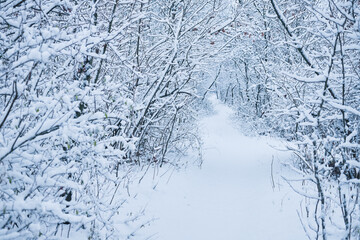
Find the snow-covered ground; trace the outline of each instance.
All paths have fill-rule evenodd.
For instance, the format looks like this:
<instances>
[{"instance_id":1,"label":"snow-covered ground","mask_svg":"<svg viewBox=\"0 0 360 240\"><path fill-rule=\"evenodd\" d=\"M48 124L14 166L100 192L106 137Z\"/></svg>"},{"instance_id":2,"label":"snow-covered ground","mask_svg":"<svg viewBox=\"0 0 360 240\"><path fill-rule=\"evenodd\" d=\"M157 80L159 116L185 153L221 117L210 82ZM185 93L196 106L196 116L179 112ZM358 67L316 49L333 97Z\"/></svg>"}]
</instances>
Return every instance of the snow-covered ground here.
<instances>
[{"instance_id":1,"label":"snow-covered ground","mask_svg":"<svg viewBox=\"0 0 360 240\"><path fill-rule=\"evenodd\" d=\"M234 128L230 118L231 110L211 97L215 114L202 120L201 125L204 142L204 162L201 169L194 167L173 173L169 181L162 179L156 187L155 191L139 193L138 199L147 202L146 216L158 219L145 229L147 234L155 234L146 239L170 240L302 240L306 239L296 211L299 207L301 198L295 194L281 178L282 171L279 162L287 158L288 154L276 150L268 145L279 145L275 140L254 138L244 136ZM271 164L274 158L273 177L271 177ZM145 181L151 181L149 176ZM273 188L273 180L275 184Z\"/></svg>"}]
</instances>

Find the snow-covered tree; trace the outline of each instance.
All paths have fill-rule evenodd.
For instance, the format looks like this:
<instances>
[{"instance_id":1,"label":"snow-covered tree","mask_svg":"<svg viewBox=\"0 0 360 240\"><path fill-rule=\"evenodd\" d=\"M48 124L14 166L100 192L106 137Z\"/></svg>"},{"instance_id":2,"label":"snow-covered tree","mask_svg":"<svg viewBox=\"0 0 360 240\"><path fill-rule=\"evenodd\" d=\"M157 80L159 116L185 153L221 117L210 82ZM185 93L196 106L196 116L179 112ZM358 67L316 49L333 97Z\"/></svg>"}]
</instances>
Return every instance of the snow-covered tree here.
<instances>
[{"instance_id":1,"label":"snow-covered tree","mask_svg":"<svg viewBox=\"0 0 360 240\"><path fill-rule=\"evenodd\" d=\"M199 70L200 63L212 56L204 45L215 25L219 23L219 14L224 7L222 1L205 0L195 1L109 1L95 0L73 1L8 1L0 1L0 196L0 239L44 239L61 236L72 236L78 232L90 239L127 239L133 236L137 226L126 227L131 222L136 222L140 214L126 214L124 190L135 174L152 166L179 165L178 158L196 140L192 104L197 97L196 88L202 79Z\"/></svg>"},{"instance_id":2,"label":"snow-covered tree","mask_svg":"<svg viewBox=\"0 0 360 240\"><path fill-rule=\"evenodd\" d=\"M241 1L238 6L240 27L235 30L235 36L242 32L254 40L252 41L239 40L247 47L239 46L234 47L235 54L227 65L231 71L230 82L222 86L222 97L227 101L229 97L229 89L235 89L235 100L230 101L239 109L239 115L256 122L258 132L263 133L269 131L291 142L291 149L299 159L298 171L303 175L305 196L308 204L304 207L303 224L310 239L350 239L359 237L359 171L359 85L359 48L360 44L359 19L359 5L357 1L336 1L332 0L310 1Z\"/></svg>"}]
</instances>

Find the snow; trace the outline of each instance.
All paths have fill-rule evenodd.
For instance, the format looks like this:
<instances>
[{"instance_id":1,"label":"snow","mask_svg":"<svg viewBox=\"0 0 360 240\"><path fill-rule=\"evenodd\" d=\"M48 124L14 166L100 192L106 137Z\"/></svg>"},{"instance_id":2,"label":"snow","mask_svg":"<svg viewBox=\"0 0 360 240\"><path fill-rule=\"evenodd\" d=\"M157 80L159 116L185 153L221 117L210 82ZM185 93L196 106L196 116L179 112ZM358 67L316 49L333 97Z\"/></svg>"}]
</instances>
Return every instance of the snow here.
<instances>
[{"instance_id":1,"label":"snow","mask_svg":"<svg viewBox=\"0 0 360 240\"><path fill-rule=\"evenodd\" d=\"M307 239L297 215L301 198L282 180L280 171L289 173L279 162L288 158L288 154L274 149L271 145L281 145L273 139L246 137L235 129L230 119L232 112L229 108L219 103L215 98L210 97L216 114L200 121L204 143L204 161L201 168L191 167L172 173L168 171L152 191L140 192L137 197L140 202L146 202L146 216L156 219L145 231L150 238L144 239L170 240L217 240L221 239L232 240L275 240L302 240ZM144 185L155 184L152 180L152 174L147 174ZM274 158L273 179L271 175L271 164Z\"/></svg>"}]
</instances>

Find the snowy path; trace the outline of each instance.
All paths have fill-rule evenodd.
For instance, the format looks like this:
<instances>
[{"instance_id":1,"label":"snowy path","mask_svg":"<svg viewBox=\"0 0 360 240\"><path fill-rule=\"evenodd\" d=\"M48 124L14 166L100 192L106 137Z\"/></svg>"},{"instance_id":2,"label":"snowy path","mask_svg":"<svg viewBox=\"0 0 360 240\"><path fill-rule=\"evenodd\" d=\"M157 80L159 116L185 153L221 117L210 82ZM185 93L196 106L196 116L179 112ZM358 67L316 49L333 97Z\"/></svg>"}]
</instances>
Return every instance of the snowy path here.
<instances>
[{"instance_id":1,"label":"snowy path","mask_svg":"<svg viewBox=\"0 0 360 240\"><path fill-rule=\"evenodd\" d=\"M271 178L271 161L274 155L276 160L282 155L270 147L266 141L243 136L231 126L229 118L231 110L213 100L216 114L202 121L204 144L204 161L202 169L195 168L173 174L169 182L159 184L154 192L148 197L147 216L153 216L159 219L146 230L156 234L150 239L167 240L302 240L306 239L296 213L300 200L281 179L278 172L279 167L275 167L274 174L276 188L272 189Z\"/></svg>"}]
</instances>

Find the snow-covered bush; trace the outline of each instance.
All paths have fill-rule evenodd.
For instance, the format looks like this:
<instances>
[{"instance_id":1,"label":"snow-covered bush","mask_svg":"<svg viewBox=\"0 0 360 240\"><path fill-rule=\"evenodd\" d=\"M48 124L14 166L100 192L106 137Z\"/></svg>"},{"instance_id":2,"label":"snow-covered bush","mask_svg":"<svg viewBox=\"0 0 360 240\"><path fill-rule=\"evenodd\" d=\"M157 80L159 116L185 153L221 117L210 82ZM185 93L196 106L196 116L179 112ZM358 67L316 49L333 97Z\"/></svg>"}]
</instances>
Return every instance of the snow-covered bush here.
<instances>
[{"instance_id":1,"label":"snow-covered bush","mask_svg":"<svg viewBox=\"0 0 360 240\"><path fill-rule=\"evenodd\" d=\"M132 227L126 227L132 222L136 222L140 214L126 214L124 189L135 174L149 167L167 164L182 165L175 156L181 156L196 140L192 105L196 96L196 88L200 81L198 64L212 55L202 48L212 27L217 24L221 1L202 0L198 1L95 1L91 0L77 1L70 0L18 1L5 0L0 2L0 207L0 239L44 239L79 235L89 239L120 239L131 238L137 228L142 226L141 222Z\"/></svg>"},{"instance_id":2,"label":"snow-covered bush","mask_svg":"<svg viewBox=\"0 0 360 240\"><path fill-rule=\"evenodd\" d=\"M260 1L241 1L237 8L239 12L234 36L241 36L239 45L235 46L231 60L222 64L227 68L224 83L219 88L221 98L225 100L239 110L240 117L253 121L259 133L270 133L281 137L290 142L291 149L299 159L298 167L304 178L303 195L307 199L303 211L303 224L310 239L348 239L359 238L359 219L360 215L359 192L360 171L359 98L360 94L359 83L360 10L358 1L327 0L313 1L280 1L274 0ZM247 36L247 40L242 36Z\"/></svg>"}]
</instances>

